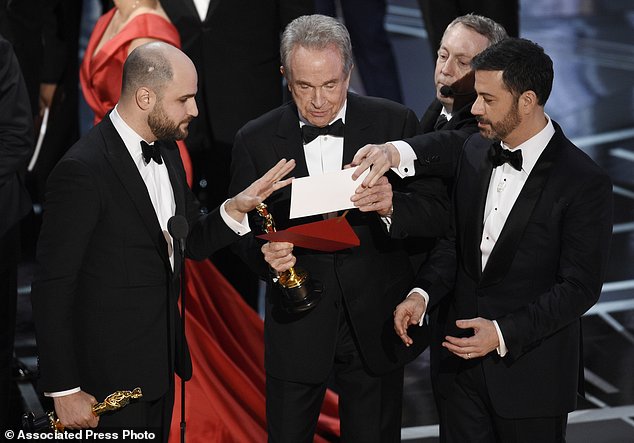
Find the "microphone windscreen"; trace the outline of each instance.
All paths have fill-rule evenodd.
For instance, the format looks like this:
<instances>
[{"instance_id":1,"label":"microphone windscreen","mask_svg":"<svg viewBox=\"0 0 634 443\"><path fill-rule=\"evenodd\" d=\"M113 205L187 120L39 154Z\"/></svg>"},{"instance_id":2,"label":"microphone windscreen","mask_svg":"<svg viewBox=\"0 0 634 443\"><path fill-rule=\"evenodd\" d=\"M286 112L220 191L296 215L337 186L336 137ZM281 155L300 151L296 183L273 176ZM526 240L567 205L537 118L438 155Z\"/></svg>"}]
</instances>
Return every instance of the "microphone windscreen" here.
<instances>
[{"instance_id":1,"label":"microphone windscreen","mask_svg":"<svg viewBox=\"0 0 634 443\"><path fill-rule=\"evenodd\" d=\"M189 228L188 223L185 217L181 215L175 215L168 220L167 228L170 234L173 238L178 240L187 238Z\"/></svg>"},{"instance_id":2,"label":"microphone windscreen","mask_svg":"<svg viewBox=\"0 0 634 443\"><path fill-rule=\"evenodd\" d=\"M454 92L452 88L450 86L444 85L440 88L440 92L443 96L448 97L452 97L454 96Z\"/></svg>"}]
</instances>

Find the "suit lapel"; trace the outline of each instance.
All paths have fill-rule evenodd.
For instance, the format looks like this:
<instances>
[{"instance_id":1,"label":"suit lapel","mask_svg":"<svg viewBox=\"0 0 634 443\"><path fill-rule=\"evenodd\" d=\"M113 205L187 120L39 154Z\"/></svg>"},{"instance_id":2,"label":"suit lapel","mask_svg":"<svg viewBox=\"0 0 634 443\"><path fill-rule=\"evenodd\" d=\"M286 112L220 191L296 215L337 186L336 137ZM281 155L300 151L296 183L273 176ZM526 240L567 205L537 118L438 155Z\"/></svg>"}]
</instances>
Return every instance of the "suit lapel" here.
<instances>
[{"instance_id":1,"label":"suit lapel","mask_svg":"<svg viewBox=\"0 0 634 443\"><path fill-rule=\"evenodd\" d=\"M209 21L219 4L221 0L209 0L209 5L206 16L204 21L205 23Z\"/></svg>"},{"instance_id":2,"label":"suit lapel","mask_svg":"<svg viewBox=\"0 0 634 443\"><path fill-rule=\"evenodd\" d=\"M108 114L102 121L100 128L106 143L106 157L135 206L138 212L140 219L155 245L159 254L171 269L167 252L167 244L163 234L153 206L150 199L146 186L123 141L112 124Z\"/></svg>"},{"instance_id":3,"label":"suit lapel","mask_svg":"<svg viewBox=\"0 0 634 443\"><path fill-rule=\"evenodd\" d=\"M366 144L364 141L373 139L375 138L367 136L367 131L372 127L373 121L372 114L368 113L367 110L363 109L358 100L358 96L349 93L347 99L347 103L344 134L344 145L342 162L342 166L351 163L355 154L362 146Z\"/></svg>"},{"instance_id":4,"label":"suit lapel","mask_svg":"<svg viewBox=\"0 0 634 443\"><path fill-rule=\"evenodd\" d=\"M293 103L289 103L285 109L279 121L274 144L274 149L279 158L296 159L296 165L293 175L297 177L308 176L308 172L299 123L299 117L297 109ZM366 143L362 142L369 137L363 135L372 125L372 120L366 111L362 110L355 94L348 94L345 128L344 149L342 160L342 166L351 162L357 150Z\"/></svg>"},{"instance_id":5,"label":"suit lapel","mask_svg":"<svg viewBox=\"0 0 634 443\"><path fill-rule=\"evenodd\" d=\"M442 110L442 105L436 98L428 108L422 117L420 121L420 127L422 132L425 133L433 132L435 123Z\"/></svg>"},{"instance_id":6,"label":"suit lapel","mask_svg":"<svg viewBox=\"0 0 634 443\"><path fill-rule=\"evenodd\" d=\"M290 102L285 108L279 121L277 131L273 143L273 147L279 159L283 158L290 159L295 159L296 165L292 175L298 178L308 176L308 172L299 123L299 117L296 106Z\"/></svg>"},{"instance_id":7,"label":"suit lapel","mask_svg":"<svg viewBox=\"0 0 634 443\"><path fill-rule=\"evenodd\" d=\"M183 181L184 176L177 171L181 169L180 162L177 157L180 155L177 145L172 142L156 142L161 144L161 152L167 168L175 201L175 215L179 215L186 216L185 190L188 185ZM177 251L178 245L174 244L174 270L179 270L181 265L181 255Z\"/></svg>"},{"instance_id":8,"label":"suit lapel","mask_svg":"<svg viewBox=\"0 0 634 443\"><path fill-rule=\"evenodd\" d=\"M496 283L502 280L506 274L517 250L529 219L542 193L545 184L550 174L556 158L557 153L558 139L562 132L558 131L548 144L535 165L510 212L498 239L492 251L482 276L481 285L485 286Z\"/></svg>"},{"instance_id":9,"label":"suit lapel","mask_svg":"<svg viewBox=\"0 0 634 443\"><path fill-rule=\"evenodd\" d=\"M175 0L166 2L165 3L169 4L174 6L168 6L171 12L173 11L174 13L178 10L179 14L182 16L192 16L200 19L198 12L193 0ZM187 10L181 12L181 8ZM174 15L174 14L170 14L170 16Z\"/></svg>"},{"instance_id":10,"label":"suit lapel","mask_svg":"<svg viewBox=\"0 0 634 443\"><path fill-rule=\"evenodd\" d=\"M472 275L474 279L479 280L482 270L482 265L480 245L482 236L484 219L484 213L489 184L492 172L492 165L488 159L487 155L489 143L486 143L478 149L473 151L472 157L475 173L471 175L473 182L466 189L473 188L473 192L468 194L465 198L471 199L465 214L464 232L465 262L465 269Z\"/></svg>"},{"instance_id":11,"label":"suit lapel","mask_svg":"<svg viewBox=\"0 0 634 443\"><path fill-rule=\"evenodd\" d=\"M161 148L161 152L167 168L172 188L176 206L176 210L175 211L176 215L185 215L185 200L183 191L187 185L182 180L182 176L178 174L179 164L177 157L179 152L177 146L171 142L161 141L155 143L160 143Z\"/></svg>"}]
</instances>

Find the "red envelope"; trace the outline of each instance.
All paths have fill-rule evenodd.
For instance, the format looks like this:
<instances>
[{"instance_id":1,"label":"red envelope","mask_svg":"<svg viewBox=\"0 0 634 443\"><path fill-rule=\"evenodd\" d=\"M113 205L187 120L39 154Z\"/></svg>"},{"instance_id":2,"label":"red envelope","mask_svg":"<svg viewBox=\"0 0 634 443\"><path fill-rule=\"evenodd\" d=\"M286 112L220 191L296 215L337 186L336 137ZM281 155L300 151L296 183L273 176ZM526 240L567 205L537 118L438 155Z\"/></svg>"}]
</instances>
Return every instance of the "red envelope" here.
<instances>
[{"instance_id":1,"label":"red envelope","mask_svg":"<svg viewBox=\"0 0 634 443\"><path fill-rule=\"evenodd\" d=\"M334 218L291 227L285 230L259 235L257 237L268 241L287 242L293 243L296 246L326 252L332 252L360 245L360 241L356 234L344 216Z\"/></svg>"}]
</instances>

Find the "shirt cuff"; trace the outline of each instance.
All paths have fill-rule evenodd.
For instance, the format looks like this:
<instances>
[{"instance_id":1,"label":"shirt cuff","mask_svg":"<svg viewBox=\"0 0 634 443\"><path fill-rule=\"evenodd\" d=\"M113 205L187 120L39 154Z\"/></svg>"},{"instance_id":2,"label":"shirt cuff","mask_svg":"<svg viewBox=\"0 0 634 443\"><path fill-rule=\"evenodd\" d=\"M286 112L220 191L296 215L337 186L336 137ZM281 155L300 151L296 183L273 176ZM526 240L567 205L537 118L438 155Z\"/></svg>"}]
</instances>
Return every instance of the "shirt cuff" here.
<instances>
[{"instance_id":1,"label":"shirt cuff","mask_svg":"<svg viewBox=\"0 0 634 443\"><path fill-rule=\"evenodd\" d=\"M380 218L386 227L388 234L390 231L392 221L392 217L390 216L384 216L386 217L381 216Z\"/></svg>"},{"instance_id":2,"label":"shirt cuff","mask_svg":"<svg viewBox=\"0 0 634 443\"><path fill-rule=\"evenodd\" d=\"M425 302L425 309L422 314L418 324L420 326L422 326L424 322L427 307L429 303L429 295L423 290L420 288L416 287L411 290L410 291L406 297L406 298L413 294L413 293L417 293L421 295L423 298Z\"/></svg>"},{"instance_id":3,"label":"shirt cuff","mask_svg":"<svg viewBox=\"0 0 634 443\"><path fill-rule=\"evenodd\" d=\"M392 223L392 218L394 210L393 205L392 206L389 215L384 216L380 216L380 218L385 225L388 233L390 232L391 225Z\"/></svg>"},{"instance_id":4,"label":"shirt cuff","mask_svg":"<svg viewBox=\"0 0 634 443\"><path fill-rule=\"evenodd\" d=\"M398 176L402 178L414 176L415 174L415 170L414 163L417 157L414 151L410 145L404 141L401 140L389 142L396 148L400 155L400 162L398 168L391 168Z\"/></svg>"},{"instance_id":5,"label":"shirt cuff","mask_svg":"<svg viewBox=\"0 0 634 443\"><path fill-rule=\"evenodd\" d=\"M496 349L497 352L500 357L504 357L508 352L501 330L496 320L493 320L493 323L496 329L499 341L499 345Z\"/></svg>"},{"instance_id":6,"label":"shirt cuff","mask_svg":"<svg viewBox=\"0 0 634 443\"><path fill-rule=\"evenodd\" d=\"M221 217L227 226L238 235L242 236L250 232L251 232L250 226L248 220L247 214L245 214L243 220L239 222L232 218L226 211L225 206L229 199L227 199L220 207L220 213Z\"/></svg>"},{"instance_id":7,"label":"shirt cuff","mask_svg":"<svg viewBox=\"0 0 634 443\"><path fill-rule=\"evenodd\" d=\"M53 392L44 392L45 397L50 397L52 398L65 396L76 393L81 391L81 390L80 386L75 388L63 391Z\"/></svg>"}]
</instances>

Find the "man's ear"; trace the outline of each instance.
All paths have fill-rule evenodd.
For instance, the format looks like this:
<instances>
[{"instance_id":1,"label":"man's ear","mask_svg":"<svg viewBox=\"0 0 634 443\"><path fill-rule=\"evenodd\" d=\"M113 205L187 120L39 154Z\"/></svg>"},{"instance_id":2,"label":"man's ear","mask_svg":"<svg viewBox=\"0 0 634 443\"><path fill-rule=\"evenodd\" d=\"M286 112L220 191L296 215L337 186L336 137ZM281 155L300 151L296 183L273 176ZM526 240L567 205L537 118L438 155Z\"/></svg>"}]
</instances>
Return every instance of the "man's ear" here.
<instances>
[{"instance_id":1,"label":"man's ear","mask_svg":"<svg viewBox=\"0 0 634 443\"><path fill-rule=\"evenodd\" d=\"M521 94L518 101L518 106L521 113L527 114L531 112L538 104L538 100L536 95L534 91L528 90Z\"/></svg>"},{"instance_id":2,"label":"man's ear","mask_svg":"<svg viewBox=\"0 0 634 443\"><path fill-rule=\"evenodd\" d=\"M136 103L139 108L145 111L149 110L154 104L155 100L155 93L146 87L141 87L137 89L135 96Z\"/></svg>"},{"instance_id":3,"label":"man's ear","mask_svg":"<svg viewBox=\"0 0 634 443\"><path fill-rule=\"evenodd\" d=\"M283 65L281 66L280 67L280 72L286 81L286 84L289 91L292 92L290 81L290 80L287 75L287 73Z\"/></svg>"},{"instance_id":4,"label":"man's ear","mask_svg":"<svg viewBox=\"0 0 634 443\"><path fill-rule=\"evenodd\" d=\"M350 78L351 80L353 69L354 71L355 66L356 65L352 64L345 80L346 90L350 89L349 88Z\"/></svg>"}]
</instances>

